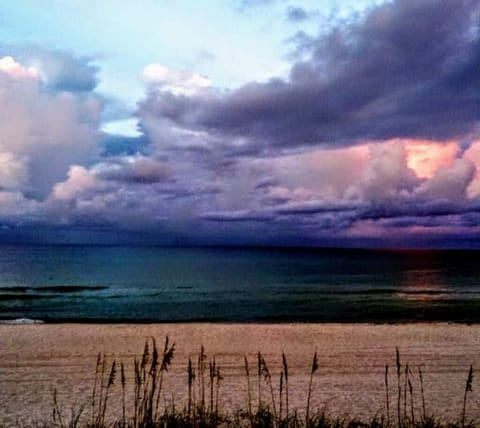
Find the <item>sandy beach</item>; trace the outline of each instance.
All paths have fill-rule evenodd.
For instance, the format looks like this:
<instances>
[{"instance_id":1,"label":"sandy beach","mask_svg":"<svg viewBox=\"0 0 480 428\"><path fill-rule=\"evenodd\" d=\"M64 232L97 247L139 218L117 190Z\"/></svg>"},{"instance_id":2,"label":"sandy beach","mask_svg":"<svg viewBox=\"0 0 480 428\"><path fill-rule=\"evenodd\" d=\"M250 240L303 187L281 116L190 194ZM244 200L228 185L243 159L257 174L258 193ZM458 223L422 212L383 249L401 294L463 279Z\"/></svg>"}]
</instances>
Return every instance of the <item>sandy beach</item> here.
<instances>
[{"instance_id":1,"label":"sandy beach","mask_svg":"<svg viewBox=\"0 0 480 428\"><path fill-rule=\"evenodd\" d=\"M214 356L223 374L221 401L224 408L246 407L246 382L242 359L246 354L252 366L256 363L256 351L262 351L277 385L283 350L289 360L291 405L302 409L305 404L308 377L314 351L318 351L319 367L314 380L313 408L324 408L332 414L369 416L385 411L384 364L390 364L391 395L395 393L395 347L399 347L403 363L408 362L413 371L412 380L416 405L420 405L418 366L424 372L427 412L434 411L439 416L455 419L459 417L465 382L469 366L480 367L480 326L439 323L430 324L377 325L367 324L121 324L116 325L80 324L0 325L0 423L7 424L46 420L51 417L52 391L57 388L60 404L68 415L72 406L85 406L85 415L89 414L96 359L98 352L105 352L111 360L123 361L127 367L127 386L131 379L131 363L135 355L141 354L146 338L155 337L161 346L167 334L176 345L175 357L165 382L166 404L174 399L177 406L184 405L186 394L186 368L188 357L196 357L202 343L209 358ZM477 391L478 379L475 378L468 413L471 417L480 417L480 395ZM115 389L110 410L114 413L120 407L119 390ZM252 378L255 399L256 383Z\"/></svg>"}]
</instances>

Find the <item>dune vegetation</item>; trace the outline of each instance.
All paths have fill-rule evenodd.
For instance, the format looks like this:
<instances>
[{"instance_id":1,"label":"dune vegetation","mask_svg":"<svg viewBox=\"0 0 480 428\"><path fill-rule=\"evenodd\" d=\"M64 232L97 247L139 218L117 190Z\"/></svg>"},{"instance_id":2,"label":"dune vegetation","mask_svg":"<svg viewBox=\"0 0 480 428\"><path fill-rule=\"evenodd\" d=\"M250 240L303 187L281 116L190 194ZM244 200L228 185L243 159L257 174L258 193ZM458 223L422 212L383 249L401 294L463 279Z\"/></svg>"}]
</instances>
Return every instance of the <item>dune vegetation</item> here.
<instances>
[{"instance_id":1,"label":"dune vegetation","mask_svg":"<svg viewBox=\"0 0 480 428\"><path fill-rule=\"evenodd\" d=\"M134 359L132 376L127 376L124 363L114 359L109 360L105 354L99 353L95 367L95 378L89 405L68 409L63 409L54 389L50 421L35 422L35 427L86 428L147 428L190 427L194 428L227 427L264 428L435 428L461 428L478 426L476 422L468 418L468 408L474 374L472 365L466 372L463 405L456 420L446 421L426 411L423 375L421 367L415 372L408 364L401 361L400 351L396 349L396 367L385 366L384 379L385 395L383 412L368 419L351 416L338 417L329 415L323 410L311 407L314 379L319 366L317 352L313 356L305 392L306 401L302 408L292 408L289 402L289 368L286 356L282 352L280 377L274 379L262 353L258 352L255 363L244 357L245 397L246 408L224 410L218 402L222 392L222 370L214 358L208 358L203 345L195 360L189 358L185 375L186 401L178 407L173 399L169 404L164 398L171 395L165 390L164 381L175 354L175 344L166 337L163 348L159 348L154 337L147 340L142 354ZM110 399L114 393L121 394L121 410L109 411ZM414 393L414 376L421 390Z\"/></svg>"}]
</instances>

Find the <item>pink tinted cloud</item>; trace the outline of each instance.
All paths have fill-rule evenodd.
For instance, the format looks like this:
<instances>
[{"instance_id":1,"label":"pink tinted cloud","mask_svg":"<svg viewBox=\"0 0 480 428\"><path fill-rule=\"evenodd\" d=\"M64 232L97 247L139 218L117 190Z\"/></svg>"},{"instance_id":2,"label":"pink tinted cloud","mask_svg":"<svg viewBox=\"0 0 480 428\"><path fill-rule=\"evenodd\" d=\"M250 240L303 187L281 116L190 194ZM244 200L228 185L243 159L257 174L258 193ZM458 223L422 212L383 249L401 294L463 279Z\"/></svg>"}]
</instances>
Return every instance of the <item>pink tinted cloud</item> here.
<instances>
[{"instance_id":1,"label":"pink tinted cloud","mask_svg":"<svg viewBox=\"0 0 480 428\"><path fill-rule=\"evenodd\" d=\"M100 101L92 94L77 96L69 92L52 92L45 90L45 85L36 69L22 65L9 56L0 59L0 153L4 162L9 159L21 160L24 166L18 188L22 190L29 186L31 191L38 197L43 198L47 196L55 183L64 179L71 165L86 163L94 159L98 150L97 144L99 137L98 128L102 106ZM18 169L10 166L9 169L19 174Z\"/></svg>"},{"instance_id":2,"label":"pink tinted cloud","mask_svg":"<svg viewBox=\"0 0 480 428\"><path fill-rule=\"evenodd\" d=\"M407 164L416 174L420 178L432 178L440 168L447 168L452 166L459 153L460 149L458 143L453 141L445 143L425 140L400 140L405 146L407 157Z\"/></svg>"}]
</instances>

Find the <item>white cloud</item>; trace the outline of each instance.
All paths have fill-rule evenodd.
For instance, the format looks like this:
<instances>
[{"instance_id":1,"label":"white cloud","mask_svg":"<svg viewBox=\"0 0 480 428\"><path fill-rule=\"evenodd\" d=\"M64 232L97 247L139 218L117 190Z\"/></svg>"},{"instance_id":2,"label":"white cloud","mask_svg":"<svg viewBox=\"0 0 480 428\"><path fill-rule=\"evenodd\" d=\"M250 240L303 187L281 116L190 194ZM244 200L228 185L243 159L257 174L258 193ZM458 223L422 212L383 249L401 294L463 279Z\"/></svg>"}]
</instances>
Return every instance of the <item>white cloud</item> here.
<instances>
[{"instance_id":1,"label":"white cloud","mask_svg":"<svg viewBox=\"0 0 480 428\"><path fill-rule=\"evenodd\" d=\"M193 71L185 70L174 70L160 64L150 64L145 67L143 71L143 78L146 83L163 91L171 92L176 95L192 95L201 91L211 86L211 82L208 78Z\"/></svg>"},{"instance_id":2,"label":"white cloud","mask_svg":"<svg viewBox=\"0 0 480 428\"><path fill-rule=\"evenodd\" d=\"M15 61L13 57L9 56L6 56L0 59L0 72L8 75L15 78L35 78L33 79L39 78L40 74L36 68L32 67L25 67Z\"/></svg>"},{"instance_id":3,"label":"white cloud","mask_svg":"<svg viewBox=\"0 0 480 428\"><path fill-rule=\"evenodd\" d=\"M103 132L114 135L119 135L129 137L138 137L142 135L138 128L138 119L134 118L125 119L112 121L106 123L102 125L101 130Z\"/></svg>"},{"instance_id":4,"label":"white cloud","mask_svg":"<svg viewBox=\"0 0 480 428\"><path fill-rule=\"evenodd\" d=\"M86 191L94 189L97 183L94 174L82 166L74 165L70 167L67 180L63 182L57 183L54 187L52 194L53 199L60 200L72 200L74 199Z\"/></svg>"}]
</instances>

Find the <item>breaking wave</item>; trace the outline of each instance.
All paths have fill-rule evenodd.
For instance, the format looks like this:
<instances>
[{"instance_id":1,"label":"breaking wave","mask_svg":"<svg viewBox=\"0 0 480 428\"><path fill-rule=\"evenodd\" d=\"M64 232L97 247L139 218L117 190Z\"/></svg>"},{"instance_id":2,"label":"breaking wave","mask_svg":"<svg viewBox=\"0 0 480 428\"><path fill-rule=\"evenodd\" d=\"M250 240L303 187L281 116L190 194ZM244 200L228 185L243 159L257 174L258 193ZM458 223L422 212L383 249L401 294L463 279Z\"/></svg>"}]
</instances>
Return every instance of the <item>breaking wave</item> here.
<instances>
[{"instance_id":1,"label":"breaking wave","mask_svg":"<svg viewBox=\"0 0 480 428\"><path fill-rule=\"evenodd\" d=\"M25 325L38 324L42 324L45 322L44 321L36 319L22 318L17 318L19 319L9 320L0 320L0 324L17 325Z\"/></svg>"}]
</instances>

